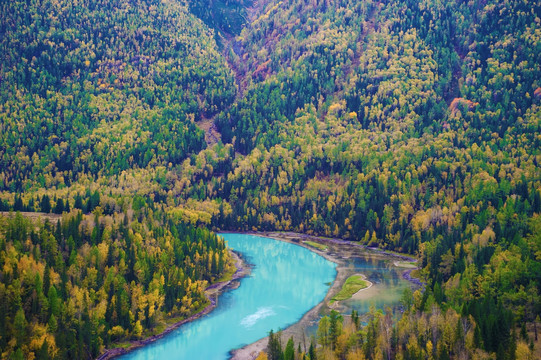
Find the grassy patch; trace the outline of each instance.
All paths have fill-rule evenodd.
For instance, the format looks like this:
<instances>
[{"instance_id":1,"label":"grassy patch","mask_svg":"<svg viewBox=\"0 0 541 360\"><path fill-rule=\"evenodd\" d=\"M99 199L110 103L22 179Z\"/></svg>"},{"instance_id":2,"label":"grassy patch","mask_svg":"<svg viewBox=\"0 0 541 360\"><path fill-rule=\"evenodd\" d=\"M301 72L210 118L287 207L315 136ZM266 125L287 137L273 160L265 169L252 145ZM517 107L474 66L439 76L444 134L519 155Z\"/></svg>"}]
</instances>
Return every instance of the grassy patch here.
<instances>
[{"instance_id":1,"label":"grassy patch","mask_svg":"<svg viewBox=\"0 0 541 360\"><path fill-rule=\"evenodd\" d=\"M339 293L334 296L331 300L331 303L335 301L340 301L348 299L354 294L360 290L368 287L368 282L364 280L362 276L358 275L353 275L348 278L343 285Z\"/></svg>"},{"instance_id":2,"label":"grassy patch","mask_svg":"<svg viewBox=\"0 0 541 360\"><path fill-rule=\"evenodd\" d=\"M304 244L306 244L317 249L322 251L326 251L328 248L328 246L326 245L321 244L316 242L310 241L304 241Z\"/></svg>"}]
</instances>

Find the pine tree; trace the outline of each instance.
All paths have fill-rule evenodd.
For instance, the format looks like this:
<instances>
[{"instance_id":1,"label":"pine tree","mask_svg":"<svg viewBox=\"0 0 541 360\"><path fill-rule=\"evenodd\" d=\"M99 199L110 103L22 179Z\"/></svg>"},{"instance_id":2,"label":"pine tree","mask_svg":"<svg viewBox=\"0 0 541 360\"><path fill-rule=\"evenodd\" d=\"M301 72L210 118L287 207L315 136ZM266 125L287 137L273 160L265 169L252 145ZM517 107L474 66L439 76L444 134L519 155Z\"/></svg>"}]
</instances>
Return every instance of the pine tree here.
<instances>
[{"instance_id":1,"label":"pine tree","mask_svg":"<svg viewBox=\"0 0 541 360\"><path fill-rule=\"evenodd\" d=\"M54 314L52 314L49 319L48 324L49 331L54 334L56 332L57 328L57 322L56 318Z\"/></svg>"},{"instance_id":2,"label":"pine tree","mask_svg":"<svg viewBox=\"0 0 541 360\"><path fill-rule=\"evenodd\" d=\"M292 337L288 340L284 353L284 360L295 360L295 354L293 338Z\"/></svg>"},{"instance_id":3,"label":"pine tree","mask_svg":"<svg viewBox=\"0 0 541 360\"><path fill-rule=\"evenodd\" d=\"M55 287L56 286L51 285L49 290L48 293L48 298L50 310L50 314L53 315L58 316L60 312L60 300L58 297L57 291Z\"/></svg>"},{"instance_id":4,"label":"pine tree","mask_svg":"<svg viewBox=\"0 0 541 360\"><path fill-rule=\"evenodd\" d=\"M283 360L283 355L281 346L280 341L280 333L274 334L273 330L271 330L269 334L269 341L267 349L268 356L269 360Z\"/></svg>"},{"instance_id":5,"label":"pine tree","mask_svg":"<svg viewBox=\"0 0 541 360\"><path fill-rule=\"evenodd\" d=\"M61 198L59 199L58 199L55 206L54 211L55 214L62 214L64 210L64 203L62 198Z\"/></svg>"},{"instance_id":6,"label":"pine tree","mask_svg":"<svg viewBox=\"0 0 541 360\"><path fill-rule=\"evenodd\" d=\"M37 355L37 359L40 360L48 360L50 359L48 351L48 343L46 339L45 339Z\"/></svg>"},{"instance_id":7,"label":"pine tree","mask_svg":"<svg viewBox=\"0 0 541 360\"><path fill-rule=\"evenodd\" d=\"M317 358L313 341L310 344L309 350L308 352L310 360L317 360Z\"/></svg>"},{"instance_id":8,"label":"pine tree","mask_svg":"<svg viewBox=\"0 0 541 360\"><path fill-rule=\"evenodd\" d=\"M83 205L82 198L78 193L75 198L74 208L82 210L83 209Z\"/></svg>"},{"instance_id":9,"label":"pine tree","mask_svg":"<svg viewBox=\"0 0 541 360\"><path fill-rule=\"evenodd\" d=\"M23 360L25 359L24 354L21 348L19 347L14 353L11 359L16 360Z\"/></svg>"},{"instance_id":10,"label":"pine tree","mask_svg":"<svg viewBox=\"0 0 541 360\"><path fill-rule=\"evenodd\" d=\"M50 213L51 209L51 205L49 196L44 194L40 202L40 208L41 212L46 213Z\"/></svg>"},{"instance_id":11,"label":"pine tree","mask_svg":"<svg viewBox=\"0 0 541 360\"><path fill-rule=\"evenodd\" d=\"M17 342L18 345L21 346L25 344L27 332L27 322L25 316L24 310L20 307L16 314L14 320L14 324L15 338Z\"/></svg>"},{"instance_id":12,"label":"pine tree","mask_svg":"<svg viewBox=\"0 0 541 360\"><path fill-rule=\"evenodd\" d=\"M15 211L23 211L23 203L21 198L20 195L16 195L14 202L13 209Z\"/></svg>"},{"instance_id":13,"label":"pine tree","mask_svg":"<svg viewBox=\"0 0 541 360\"><path fill-rule=\"evenodd\" d=\"M332 309L330 316L329 333L329 337L333 350L336 346L336 342L338 337L341 333L342 329L342 322L343 318L342 317L337 311L333 310Z\"/></svg>"},{"instance_id":14,"label":"pine tree","mask_svg":"<svg viewBox=\"0 0 541 360\"><path fill-rule=\"evenodd\" d=\"M355 326L356 330L359 330L359 326L360 324L358 312L356 310L352 309L352 311L351 315L352 321Z\"/></svg>"}]
</instances>

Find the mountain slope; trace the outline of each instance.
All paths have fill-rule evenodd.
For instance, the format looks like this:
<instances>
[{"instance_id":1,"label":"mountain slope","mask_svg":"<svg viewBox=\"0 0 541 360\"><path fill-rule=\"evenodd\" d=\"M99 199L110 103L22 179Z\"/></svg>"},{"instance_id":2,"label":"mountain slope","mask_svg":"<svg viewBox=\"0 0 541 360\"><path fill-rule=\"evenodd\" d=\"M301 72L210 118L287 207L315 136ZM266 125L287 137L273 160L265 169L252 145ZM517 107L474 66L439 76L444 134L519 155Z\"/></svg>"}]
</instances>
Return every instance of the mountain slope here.
<instances>
[{"instance_id":1,"label":"mountain slope","mask_svg":"<svg viewBox=\"0 0 541 360\"><path fill-rule=\"evenodd\" d=\"M416 295L412 322L432 315L432 306L481 330L466 356L493 353L502 358L514 358L516 324L534 322L540 311L539 213L541 209L541 82L541 4L522 0L473 2L454 1L288 1L251 2L213 2L207 9L198 1L189 3L144 1L121 3L87 1L72 8L48 2L28 5L22 2L3 4L2 37L1 97L2 207L18 210L59 209L60 199L88 213L100 205L108 215L133 207L157 205L172 218L216 229L241 230L287 230L357 240L364 244L415 254L420 260L427 291ZM214 119L222 141L204 150L203 133L193 124L199 121L210 129L209 119ZM434 357L449 353L442 339L434 336ZM231 12L233 30L216 18L220 11ZM222 45L218 52L214 33ZM198 21L189 9L206 21Z\"/></svg>"},{"instance_id":2,"label":"mountain slope","mask_svg":"<svg viewBox=\"0 0 541 360\"><path fill-rule=\"evenodd\" d=\"M84 175L113 175L135 167L177 164L189 155L204 148L204 135L194 124L202 115L211 116L233 99L236 91L231 74L217 50L211 31L189 13L186 6L176 1L157 1L119 2L105 0L76 2L7 2L2 4L2 54L0 95L2 100L1 123L2 190L22 191L37 182L41 186L64 187Z\"/></svg>"}]
</instances>

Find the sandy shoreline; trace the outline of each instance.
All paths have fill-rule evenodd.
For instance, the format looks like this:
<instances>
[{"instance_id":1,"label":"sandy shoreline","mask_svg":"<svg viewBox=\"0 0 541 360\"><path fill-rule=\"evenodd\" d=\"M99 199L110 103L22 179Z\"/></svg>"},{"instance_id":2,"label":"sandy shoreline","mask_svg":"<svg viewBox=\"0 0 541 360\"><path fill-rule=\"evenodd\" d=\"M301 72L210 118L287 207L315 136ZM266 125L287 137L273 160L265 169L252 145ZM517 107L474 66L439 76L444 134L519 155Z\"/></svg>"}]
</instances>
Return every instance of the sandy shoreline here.
<instances>
[{"instance_id":1,"label":"sandy shoreline","mask_svg":"<svg viewBox=\"0 0 541 360\"><path fill-rule=\"evenodd\" d=\"M380 257L383 259L388 259L394 257L401 260L414 261L415 259L405 256L366 247L358 243L339 239L325 238L303 234L288 232L250 232L251 235L267 237L299 245L304 247L322 256L328 260L337 264L337 273L335 278L325 297L321 302L304 314L300 320L282 331L282 342L285 343L292 336L296 344L304 344L306 350L310 344L310 339L305 333L305 329L310 326L317 324L320 316L320 312L332 308L329 304L330 299L337 294L348 277L355 274L352 269L345 267L346 259L360 255L365 255L368 251L371 256ZM261 351L265 350L268 343L268 336L253 343L231 352L231 360L252 360L256 358ZM373 295L371 291L373 283L369 282L369 286L360 290L351 297L357 299L367 298ZM304 244L304 241L314 241L326 245L327 249L323 251L314 247Z\"/></svg>"},{"instance_id":2,"label":"sandy shoreline","mask_svg":"<svg viewBox=\"0 0 541 360\"><path fill-rule=\"evenodd\" d=\"M211 312L217 305L217 299L222 292L231 288L236 288L239 284L238 280L250 274L251 269L237 253L231 250L231 254L235 262L236 271L235 272L230 280L219 282L211 285L205 290L205 294L210 303L201 311L183 320L170 325L161 333L141 340L132 341L130 347L126 348L115 348L107 350L96 359L98 360L108 360L128 353L153 342L163 337L186 323L193 321Z\"/></svg>"}]
</instances>

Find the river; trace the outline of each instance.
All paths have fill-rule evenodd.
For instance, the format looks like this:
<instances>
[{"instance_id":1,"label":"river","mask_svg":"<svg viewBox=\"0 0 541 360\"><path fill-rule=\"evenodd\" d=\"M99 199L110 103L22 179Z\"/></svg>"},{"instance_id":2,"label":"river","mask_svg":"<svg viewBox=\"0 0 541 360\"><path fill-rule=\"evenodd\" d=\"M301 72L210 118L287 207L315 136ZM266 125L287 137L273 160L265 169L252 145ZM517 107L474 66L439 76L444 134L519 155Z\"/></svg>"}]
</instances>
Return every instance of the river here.
<instances>
[{"instance_id":1,"label":"river","mask_svg":"<svg viewBox=\"0 0 541 360\"><path fill-rule=\"evenodd\" d=\"M220 296L217 308L204 317L182 326L158 341L138 349L122 357L122 359L193 359L220 360L229 358L229 352L266 336L271 329L285 328L296 322L310 309L319 303L325 296L336 275L336 265L311 251L298 245L257 236L241 234L222 234L229 247L241 253L247 262L254 265L251 275L241 280L241 285L237 289L226 292Z\"/></svg>"}]
</instances>

